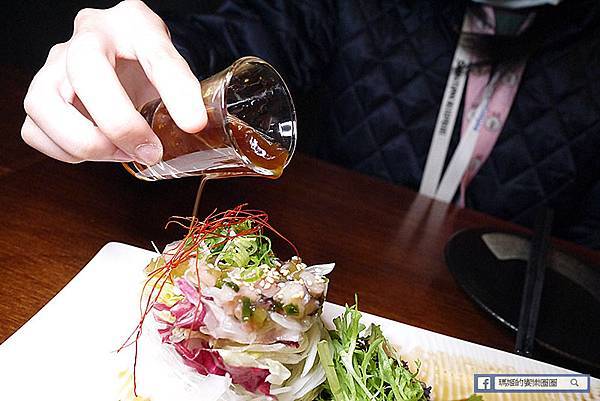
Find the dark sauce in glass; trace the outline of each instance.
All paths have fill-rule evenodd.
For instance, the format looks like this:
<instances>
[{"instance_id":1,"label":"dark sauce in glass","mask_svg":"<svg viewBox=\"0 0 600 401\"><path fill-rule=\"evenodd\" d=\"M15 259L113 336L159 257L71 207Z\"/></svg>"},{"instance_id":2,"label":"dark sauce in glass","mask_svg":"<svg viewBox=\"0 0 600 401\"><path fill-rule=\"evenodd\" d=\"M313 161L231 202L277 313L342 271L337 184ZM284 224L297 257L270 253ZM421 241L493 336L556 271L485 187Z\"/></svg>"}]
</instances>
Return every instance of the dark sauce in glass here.
<instances>
[{"instance_id":1,"label":"dark sauce in glass","mask_svg":"<svg viewBox=\"0 0 600 401\"><path fill-rule=\"evenodd\" d=\"M139 111L147 120L163 145L163 161L155 166L147 166L134 161L124 166L138 178L149 180L176 178L184 176L205 176L211 178L223 178L227 176L263 176L269 178L278 178L281 174L288 158L288 151L279 145L268 140L258 131L249 126L241 120L231 116L226 117L225 130L219 118L210 118L206 127L200 132L193 134L182 131L174 122L162 102L158 99L147 104Z\"/></svg>"}]
</instances>

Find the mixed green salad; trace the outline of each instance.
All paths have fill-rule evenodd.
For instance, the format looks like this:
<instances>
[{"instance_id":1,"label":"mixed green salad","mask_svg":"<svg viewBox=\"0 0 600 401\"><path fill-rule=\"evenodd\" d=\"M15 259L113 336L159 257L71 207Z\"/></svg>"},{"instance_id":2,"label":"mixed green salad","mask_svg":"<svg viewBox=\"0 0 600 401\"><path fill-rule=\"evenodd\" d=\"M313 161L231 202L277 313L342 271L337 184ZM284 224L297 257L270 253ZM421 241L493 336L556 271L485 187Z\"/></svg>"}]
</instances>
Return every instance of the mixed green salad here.
<instances>
[{"instance_id":1,"label":"mixed green salad","mask_svg":"<svg viewBox=\"0 0 600 401\"><path fill-rule=\"evenodd\" d=\"M328 332L328 337L318 343L319 362L325 371L327 379L319 395L316 399L321 401L384 400L407 400L414 401L429 400L431 388L418 379L418 368L414 373L410 370L407 362L402 361L396 350L385 338L379 326L373 324L367 328L361 321L361 315L356 304L352 307L346 306L345 312L334 320L335 329Z\"/></svg>"}]
</instances>

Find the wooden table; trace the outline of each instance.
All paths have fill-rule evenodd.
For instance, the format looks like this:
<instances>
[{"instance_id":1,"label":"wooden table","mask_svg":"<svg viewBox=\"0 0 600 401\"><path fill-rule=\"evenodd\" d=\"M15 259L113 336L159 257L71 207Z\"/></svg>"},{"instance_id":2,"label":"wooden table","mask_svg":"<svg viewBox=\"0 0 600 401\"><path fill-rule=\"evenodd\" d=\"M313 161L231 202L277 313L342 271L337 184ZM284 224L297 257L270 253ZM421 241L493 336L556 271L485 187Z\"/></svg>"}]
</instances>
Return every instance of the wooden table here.
<instances>
[{"instance_id":1,"label":"wooden table","mask_svg":"<svg viewBox=\"0 0 600 401\"><path fill-rule=\"evenodd\" d=\"M478 308L457 285L445 266L442 252L447 241L459 229L484 226L522 230L518 227L477 212L457 208L419 196L412 191L297 154L281 179L275 181L253 178L245 178L208 182L201 210L201 216L214 208L224 209L245 202L270 213L271 223L295 243L307 263L336 261L328 299L336 303L353 302L354 294L359 294L361 310L463 339L509 351L513 349L514 335ZM170 215L190 215L198 181L193 179L148 183L136 180L116 164L92 163L69 165L44 158L37 158L15 141L14 147L31 159L3 157L0 161L6 163L0 178L0 342L5 340L47 302L109 241L118 241L149 248L151 239L160 246L181 236L181 230L162 228ZM575 252L584 260L600 264L600 254L562 241L555 241L555 246ZM17 137L22 115L16 113L0 124L5 134ZM13 95L14 103L18 104L20 95ZM4 99L14 94L4 93Z\"/></svg>"},{"instance_id":2,"label":"wooden table","mask_svg":"<svg viewBox=\"0 0 600 401\"><path fill-rule=\"evenodd\" d=\"M26 73L10 65L0 64L0 176L19 170L43 159L44 156L23 144L20 135L20 128L25 118L22 102L25 95L28 84L31 79L31 74Z\"/></svg>"}]
</instances>

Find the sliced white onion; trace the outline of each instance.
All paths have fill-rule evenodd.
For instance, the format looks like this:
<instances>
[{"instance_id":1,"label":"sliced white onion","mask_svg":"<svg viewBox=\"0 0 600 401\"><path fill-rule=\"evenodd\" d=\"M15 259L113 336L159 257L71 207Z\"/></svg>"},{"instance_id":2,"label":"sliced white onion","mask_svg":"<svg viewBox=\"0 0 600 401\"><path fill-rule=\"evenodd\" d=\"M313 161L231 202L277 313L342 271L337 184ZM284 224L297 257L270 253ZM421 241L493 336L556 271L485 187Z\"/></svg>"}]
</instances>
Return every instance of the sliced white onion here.
<instances>
[{"instance_id":1,"label":"sliced white onion","mask_svg":"<svg viewBox=\"0 0 600 401\"><path fill-rule=\"evenodd\" d=\"M304 319L302 322L290 317L281 314L276 312L270 312L269 315L272 320L279 325L291 331L301 333L307 331L311 327L312 319Z\"/></svg>"},{"instance_id":2,"label":"sliced white onion","mask_svg":"<svg viewBox=\"0 0 600 401\"><path fill-rule=\"evenodd\" d=\"M309 266L303 270L305 270L311 272L319 276L325 276L332 272L334 270L335 264L336 263L329 263L325 264L320 264Z\"/></svg>"}]
</instances>

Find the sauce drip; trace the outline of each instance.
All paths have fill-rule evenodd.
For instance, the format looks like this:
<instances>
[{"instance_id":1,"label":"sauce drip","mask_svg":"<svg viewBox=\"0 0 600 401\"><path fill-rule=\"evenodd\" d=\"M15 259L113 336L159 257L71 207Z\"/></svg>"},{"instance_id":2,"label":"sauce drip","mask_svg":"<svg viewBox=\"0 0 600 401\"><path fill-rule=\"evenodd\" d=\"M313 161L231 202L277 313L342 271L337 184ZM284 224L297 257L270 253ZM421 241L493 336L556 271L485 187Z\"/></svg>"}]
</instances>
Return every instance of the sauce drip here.
<instances>
[{"instance_id":1,"label":"sauce drip","mask_svg":"<svg viewBox=\"0 0 600 401\"><path fill-rule=\"evenodd\" d=\"M192 217L199 218L198 214L199 206L203 191L206 184L209 178L207 176L203 176L201 179L196 195L193 209L192 213Z\"/></svg>"}]
</instances>

